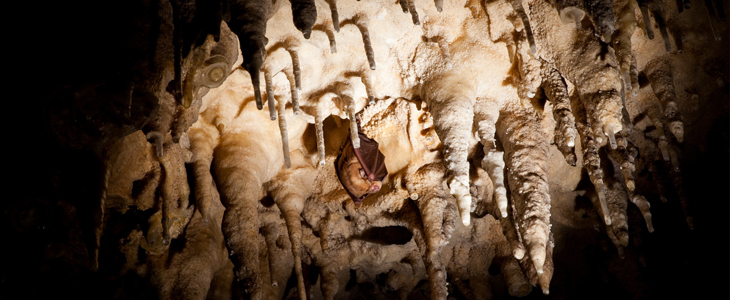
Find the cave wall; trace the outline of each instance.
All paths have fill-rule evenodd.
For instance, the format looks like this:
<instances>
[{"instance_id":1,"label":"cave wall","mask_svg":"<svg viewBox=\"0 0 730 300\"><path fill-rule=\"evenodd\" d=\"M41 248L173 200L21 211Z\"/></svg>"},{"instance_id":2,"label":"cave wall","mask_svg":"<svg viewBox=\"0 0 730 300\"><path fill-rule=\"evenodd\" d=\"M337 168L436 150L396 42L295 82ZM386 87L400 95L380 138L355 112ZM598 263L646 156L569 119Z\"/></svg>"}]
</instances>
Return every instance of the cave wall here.
<instances>
[{"instance_id":1,"label":"cave wall","mask_svg":"<svg viewBox=\"0 0 730 300\"><path fill-rule=\"evenodd\" d=\"M16 26L22 56L35 58L10 63L24 79L12 104L10 130L11 191L3 205L2 298L36 298L63 295L87 298L289 299L412 298L500 299L514 297L649 299L672 296L695 297L728 293L728 127L729 48L723 2L599 1L368 1L336 3L332 1L179 1L49 3L15 10L32 11L41 31ZM358 117L363 132L380 143L389 173L381 189L356 206L336 178L335 159L354 126Z\"/></svg>"}]
</instances>

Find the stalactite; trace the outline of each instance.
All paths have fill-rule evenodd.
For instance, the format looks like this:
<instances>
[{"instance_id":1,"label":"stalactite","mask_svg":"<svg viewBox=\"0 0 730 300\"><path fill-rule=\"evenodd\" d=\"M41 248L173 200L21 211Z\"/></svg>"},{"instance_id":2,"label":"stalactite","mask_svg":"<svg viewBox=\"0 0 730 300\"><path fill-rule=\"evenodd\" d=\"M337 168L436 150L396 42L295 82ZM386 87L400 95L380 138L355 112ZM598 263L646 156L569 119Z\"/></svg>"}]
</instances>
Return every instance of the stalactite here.
<instances>
[{"instance_id":1,"label":"stalactite","mask_svg":"<svg viewBox=\"0 0 730 300\"><path fill-rule=\"evenodd\" d=\"M593 23L597 34L603 42L610 43L615 29L615 20L613 10L613 3L609 0L588 0L584 2L589 16Z\"/></svg>"},{"instance_id":2,"label":"stalactite","mask_svg":"<svg viewBox=\"0 0 730 300\"><path fill-rule=\"evenodd\" d=\"M164 140L164 135L161 133L157 131L151 131L153 132L149 132L146 136L147 140L154 146L156 153L158 157L162 157L164 154L163 146Z\"/></svg>"},{"instance_id":3,"label":"stalactite","mask_svg":"<svg viewBox=\"0 0 730 300\"><path fill-rule=\"evenodd\" d=\"M715 10L713 6L712 0L706 0L704 1L710 24L710 28L716 41L720 41L722 40L722 36L720 34L720 28L718 23L715 19Z\"/></svg>"},{"instance_id":4,"label":"stalactite","mask_svg":"<svg viewBox=\"0 0 730 300\"><path fill-rule=\"evenodd\" d=\"M625 90L630 91L634 90L634 83L631 79L631 69L634 58L633 52L631 46L631 37L636 30L635 5L633 1L628 0L614 1L614 10L617 16L616 23L616 31L612 40L612 44L616 54L624 84Z\"/></svg>"},{"instance_id":5,"label":"stalactite","mask_svg":"<svg viewBox=\"0 0 730 300\"><path fill-rule=\"evenodd\" d=\"M575 128L575 119L572 113L569 96L566 84L562 76L557 69L547 65L547 63L543 63L541 70L543 82L542 87L548 99L553 106L552 110L554 119L556 123L554 139L556 145L563 155L567 163L574 166L576 162L576 157L574 151L575 140L577 136L577 132Z\"/></svg>"},{"instance_id":6,"label":"stalactite","mask_svg":"<svg viewBox=\"0 0 730 300\"><path fill-rule=\"evenodd\" d=\"M294 24L297 29L302 32L305 39L309 39L311 34L312 28L316 21L317 17L317 12L314 0L290 0L292 11Z\"/></svg>"},{"instance_id":7,"label":"stalactite","mask_svg":"<svg viewBox=\"0 0 730 300\"><path fill-rule=\"evenodd\" d=\"M335 37L334 32L330 31L331 30L326 30L326 32L330 45L330 53L335 54L333 53L337 53L337 46Z\"/></svg>"},{"instance_id":8,"label":"stalactite","mask_svg":"<svg viewBox=\"0 0 730 300\"><path fill-rule=\"evenodd\" d=\"M626 212L628 201L628 196L626 191L623 187L620 182L617 181L607 185L607 205L609 210L608 215L610 215L611 223L608 228L616 238L618 242L616 245L617 248L622 247L628 247L629 236L628 235L628 220Z\"/></svg>"},{"instance_id":9,"label":"stalactite","mask_svg":"<svg viewBox=\"0 0 730 300\"><path fill-rule=\"evenodd\" d=\"M690 212L690 204L684 191L684 187L683 178L682 174L678 165L678 157L673 164L671 159L669 162L665 161L666 168L671 170L669 173L671 177L672 183L676 194L685 217L685 220L690 230L694 230L694 224L693 217ZM671 156L675 156L676 158L676 153L674 149L670 147L669 151Z\"/></svg>"},{"instance_id":10,"label":"stalactite","mask_svg":"<svg viewBox=\"0 0 730 300\"><path fill-rule=\"evenodd\" d=\"M407 1L408 9L411 15L413 24L416 25L420 25L420 21L419 18L417 10L416 12L415 0L405 0ZM710 0L706 0L708 1Z\"/></svg>"},{"instance_id":11,"label":"stalactite","mask_svg":"<svg viewBox=\"0 0 730 300\"><path fill-rule=\"evenodd\" d=\"M532 55L536 55L536 46L534 38L527 13L526 13L522 4L522 0L509 0L514 10L518 15L521 19L523 23L525 33L527 37L530 47L530 51Z\"/></svg>"},{"instance_id":12,"label":"stalactite","mask_svg":"<svg viewBox=\"0 0 730 300\"><path fill-rule=\"evenodd\" d=\"M300 113L299 100L299 96L298 91L296 87L296 82L295 77L291 69L287 67L284 71L287 79L290 84L291 99L293 112L294 115L299 115Z\"/></svg>"},{"instance_id":13,"label":"stalactite","mask_svg":"<svg viewBox=\"0 0 730 300\"><path fill-rule=\"evenodd\" d=\"M444 155L450 177L448 183L451 195L456 199L463 224L469 226L470 220L471 197L469 193L469 164L467 160L468 154L468 141L466 137L470 136L474 115L474 99L472 89L458 72L453 71L443 75L436 80L426 83L422 89L422 96L428 105L433 116L435 130L444 146Z\"/></svg>"},{"instance_id":14,"label":"stalactite","mask_svg":"<svg viewBox=\"0 0 730 300\"><path fill-rule=\"evenodd\" d=\"M272 3L267 0L254 0L252 1L234 1L230 2L231 16L233 16L228 24L231 30L238 36L243 58L243 62L242 67L248 71L252 81L256 103L259 110L263 110L263 102L261 98L260 85L260 71L266 57L266 51L265 46L269 40L265 37L266 31L266 25Z\"/></svg>"},{"instance_id":15,"label":"stalactite","mask_svg":"<svg viewBox=\"0 0 730 300\"><path fill-rule=\"evenodd\" d=\"M353 90L349 83L341 82L336 83L336 88L338 96L344 100L345 107L344 110L347 114L350 121L350 137L354 148L360 148L360 141L358 133L359 132L355 114L357 113L356 105L353 94Z\"/></svg>"},{"instance_id":16,"label":"stalactite","mask_svg":"<svg viewBox=\"0 0 730 300\"><path fill-rule=\"evenodd\" d=\"M285 173L272 185L268 189L284 218L292 246L291 250L294 257L294 267L297 280L297 289L300 300L306 300L307 298L303 272L302 267L302 229L300 217L304 207L305 199L311 194L312 184L315 177L308 175L313 169L309 167L296 167Z\"/></svg>"},{"instance_id":17,"label":"stalactite","mask_svg":"<svg viewBox=\"0 0 730 300\"><path fill-rule=\"evenodd\" d=\"M409 4L407 0L399 0L399 3L404 14L409 12Z\"/></svg>"},{"instance_id":18,"label":"stalactite","mask_svg":"<svg viewBox=\"0 0 730 300\"><path fill-rule=\"evenodd\" d=\"M637 0L643 19L644 26L645 30L647 36L650 40L654 38L654 33L652 29L651 28L651 21L650 19L648 10L649 0Z\"/></svg>"},{"instance_id":19,"label":"stalactite","mask_svg":"<svg viewBox=\"0 0 730 300\"><path fill-rule=\"evenodd\" d=\"M267 99L269 111L269 115L271 120L276 120L276 108L275 104L273 88L272 75L270 71L265 70L265 83L266 87Z\"/></svg>"},{"instance_id":20,"label":"stalactite","mask_svg":"<svg viewBox=\"0 0 730 300\"><path fill-rule=\"evenodd\" d=\"M482 162L482 166L488 173L494 184L494 195L501 217L506 218L508 214L507 207L508 209L508 202L506 194L506 189L504 185L504 167L505 165L503 157L505 152L497 151L489 151L485 156Z\"/></svg>"},{"instance_id":21,"label":"stalactite","mask_svg":"<svg viewBox=\"0 0 730 300\"><path fill-rule=\"evenodd\" d=\"M329 4L331 12L331 16L333 27L334 28L336 32L340 32L339 15L338 13L337 2L336 0L328 0L327 3ZM333 53L336 52L335 50Z\"/></svg>"},{"instance_id":22,"label":"stalactite","mask_svg":"<svg viewBox=\"0 0 730 300\"><path fill-rule=\"evenodd\" d=\"M355 17L355 23L361 33L365 50L369 65L371 70L375 70L376 66L373 49L371 44L370 37L368 29L368 18L363 15L359 15Z\"/></svg>"},{"instance_id":23,"label":"stalactite","mask_svg":"<svg viewBox=\"0 0 730 300\"><path fill-rule=\"evenodd\" d=\"M679 143L683 143L684 131L684 126L681 115L678 108L671 68L668 61L661 59L655 59L647 64L645 71L650 82L653 91L662 106L664 116L669 123L669 129L676 138Z\"/></svg>"},{"instance_id":24,"label":"stalactite","mask_svg":"<svg viewBox=\"0 0 730 300\"><path fill-rule=\"evenodd\" d=\"M279 129L281 136L282 147L284 159L284 164L287 169L291 167L291 163L289 147L289 139L287 126L285 112L286 114L286 103L287 102L280 98L277 101L277 112L279 119Z\"/></svg>"},{"instance_id":25,"label":"stalactite","mask_svg":"<svg viewBox=\"0 0 730 300\"><path fill-rule=\"evenodd\" d=\"M435 4L436 7L438 12L442 12L443 8L443 1L445 0L434 0Z\"/></svg>"},{"instance_id":26,"label":"stalactite","mask_svg":"<svg viewBox=\"0 0 730 300\"><path fill-rule=\"evenodd\" d=\"M437 44L438 42L439 47L444 58L444 60L446 67L450 69L452 66L451 58L451 54L449 49L449 45L447 41L443 38L439 38Z\"/></svg>"},{"instance_id":27,"label":"stalactite","mask_svg":"<svg viewBox=\"0 0 730 300\"><path fill-rule=\"evenodd\" d=\"M296 88L297 90L301 90L301 71L300 67L299 54L298 56L299 49L298 45L294 45L296 46L291 46L287 48L287 50L290 54L292 60L292 64L293 72L295 80Z\"/></svg>"},{"instance_id":28,"label":"stalactite","mask_svg":"<svg viewBox=\"0 0 730 300\"><path fill-rule=\"evenodd\" d=\"M651 234L654 230L652 219L652 215L650 209L650 204L648 200L643 196L638 194L634 194L634 195L630 197L631 202L637 206L642 214L644 218L648 230Z\"/></svg>"},{"instance_id":29,"label":"stalactite","mask_svg":"<svg viewBox=\"0 0 730 300\"><path fill-rule=\"evenodd\" d=\"M551 233L546 250L546 261L544 265L543 272L538 272L535 268L530 259L531 258L525 257L519 260L519 266L524 273L526 278L529 282L530 286L535 287L539 284L544 295L549 295L550 282L554 271L554 266L552 260L554 241Z\"/></svg>"},{"instance_id":30,"label":"stalactite","mask_svg":"<svg viewBox=\"0 0 730 300\"><path fill-rule=\"evenodd\" d=\"M501 218L507 218L508 214L508 203L504 181L504 151L496 151L495 135L496 131L495 125L498 117L495 112L499 111L497 107L490 107L487 105L488 101L479 101L475 104L474 111L474 118L481 141L485 155L481 163L481 167L488 173L494 187L494 198Z\"/></svg>"},{"instance_id":31,"label":"stalactite","mask_svg":"<svg viewBox=\"0 0 730 300\"><path fill-rule=\"evenodd\" d=\"M360 75L361 80L365 87L367 96L368 96L368 104L371 105L375 104L375 95L373 89L373 85L371 76L371 72L367 71L368 70L363 70Z\"/></svg>"},{"instance_id":32,"label":"stalactite","mask_svg":"<svg viewBox=\"0 0 730 300\"><path fill-rule=\"evenodd\" d=\"M324 138L323 123L326 116L322 113L320 109L318 109L315 116L315 129L317 142L318 156L319 157L318 164L321 166L325 165L325 143Z\"/></svg>"},{"instance_id":33,"label":"stalactite","mask_svg":"<svg viewBox=\"0 0 730 300\"><path fill-rule=\"evenodd\" d=\"M421 250L427 271L431 293L431 299L446 299L447 294L446 271L441 259L441 250L448 241L449 230L444 225L447 206L447 192L443 187L443 179L446 171L440 163L433 163L421 167L406 178L408 191L419 195L417 203L423 225L423 233L425 240L425 245L419 245L419 248L426 248Z\"/></svg>"},{"instance_id":34,"label":"stalactite","mask_svg":"<svg viewBox=\"0 0 730 300\"><path fill-rule=\"evenodd\" d=\"M532 291L532 287L523 273L519 263L514 257L503 257L500 262L500 267L502 275L507 286L508 293L514 297L523 297L528 295Z\"/></svg>"},{"instance_id":35,"label":"stalactite","mask_svg":"<svg viewBox=\"0 0 730 300\"><path fill-rule=\"evenodd\" d=\"M202 216L203 222L207 224L211 219L211 215L210 210L213 199L219 197L212 175L210 171L213 158L213 152L216 145L216 141L218 133L215 127L204 122L198 122L189 130L190 147L193 154L192 161L195 177L195 206Z\"/></svg>"},{"instance_id":36,"label":"stalactite","mask_svg":"<svg viewBox=\"0 0 730 300\"><path fill-rule=\"evenodd\" d=\"M580 28L580 21L585 17L585 12L583 9L583 1L577 0L558 0L555 4L556 8L558 11L562 22L566 24L570 23L575 24L576 28Z\"/></svg>"},{"instance_id":37,"label":"stalactite","mask_svg":"<svg viewBox=\"0 0 730 300\"><path fill-rule=\"evenodd\" d=\"M635 169L635 160L638 155L638 150L632 144L628 142L627 136L620 134L617 137L617 141L618 147L615 149L608 150L609 157L619 165L627 190L632 193L635 191L635 179L634 175Z\"/></svg>"},{"instance_id":38,"label":"stalactite","mask_svg":"<svg viewBox=\"0 0 730 300\"><path fill-rule=\"evenodd\" d=\"M221 227L225 237L230 259L234 265L234 275L242 291L254 299L261 299L263 291L260 267L258 235L259 237L259 219L257 207L263 182L268 180L267 175L272 168L280 168L282 162L277 160L277 156L271 156L268 144L275 141L270 137L264 139L241 133L231 133L221 136L221 141L214 154L213 172L216 183L221 195L221 199L226 208Z\"/></svg>"},{"instance_id":39,"label":"stalactite","mask_svg":"<svg viewBox=\"0 0 730 300\"><path fill-rule=\"evenodd\" d=\"M610 225L611 221L608 211L606 199L606 189L603 178L603 172L601 168L601 161L598 152L600 145L594 140L594 132L586 114L585 107L575 94L571 98L571 103L576 121L576 128L581 138L581 142L583 153L583 166L587 172L594 186L599 199L601 210L603 213L603 218L607 225Z\"/></svg>"},{"instance_id":40,"label":"stalactite","mask_svg":"<svg viewBox=\"0 0 730 300\"><path fill-rule=\"evenodd\" d=\"M663 203L667 203L668 201L666 197L667 193L667 190L664 183L666 179L665 172L661 166L660 160L658 158L652 162L649 166L649 171L652 173L653 181L656 185L657 189L660 199Z\"/></svg>"},{"instance_id":41,"label":"stalactite","mask_svg":"<svg viewBox=\"0 0 730 300\"><path fill-rule=\"evenodd\" d=\"M509 107L500 112L500 117L497 123L497 133L504 146L511 194L515 209L515 220L528 254L538 274L542 274L546 259L546 249L550 232L550 201L549 188L547 181L546 165L548 152L548 143L541 131L538 122L533 113L524 109Z\"/></svg>"}]
</instances>

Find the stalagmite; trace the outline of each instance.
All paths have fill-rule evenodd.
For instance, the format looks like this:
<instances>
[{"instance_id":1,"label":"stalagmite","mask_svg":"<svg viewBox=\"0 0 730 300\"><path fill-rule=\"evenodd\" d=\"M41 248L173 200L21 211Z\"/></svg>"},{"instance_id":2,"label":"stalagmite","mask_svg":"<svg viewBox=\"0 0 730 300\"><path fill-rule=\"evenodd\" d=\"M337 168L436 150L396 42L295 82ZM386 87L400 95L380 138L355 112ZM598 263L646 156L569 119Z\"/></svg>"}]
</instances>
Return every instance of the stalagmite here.
<instances>
[{"instance_id":1,"label":"stalagmite","mask_svg":"<svg viewBox=\"0 0 730 300\"><path fill-rule=\"evenodd\" d=\"M311 34L312 28L316 21L317 17L317 12L314 0L290 0L292 11L294 24L297 29L302 32L305 39L309 39Z\"/></svg>"},{"instance_id":2,"label":"stalagmite","mask_svg":"<svg viewBox=\"0 0 730 300\"><path fill-rule=\"evenodd\" d=\"M328 0L327 3L329 4L331 12L332 25L336 32L340 32L339 16L338 11L337 4L337 0ZM336 52L335 50L333 53Z\"/></svg>"},{"instance_id":3,"label":"stalagmite","mask_svg":"<svg viewBox=\"0 0 730 300\"><path fill-rule=\"evenodd\" d=\"M654 229L652 221L652 215L650 209L650 204L648 200L643 196L638 194L634 194L634 195L630 197L631 202L637 206L641 212L645 220L646 225L649 232L652 233Z\"/></svg>"},{"instance_id":4,"label":"stalagmite","mask_svg":"<svg viewBox=\"0 0 730 300\"><path fill-rule=\"evenodd\" d=\"M287 169L291 167L291 163L289 147L289 139L287 126L285 112L286 114L286 103L287 102L280 98L276 100L278 104L277 107L277 112L279 119L279 129L281 136L282 147L284 158L284 162Z\"/></svg>"},{"instance_id":5,"label":"stalagmite","mask_svg":"<svg viewBox=\"0 0 730 300\"><path fill-rule=\"evenodd\" d=\"M541 133L540 126L533 112L511 106L500 112L500 117L497 123L497 133L504 146L511 194L515 210L515 220L517 224L529 257L538 273L542 275L544 265L546 261L546 249L550 232L550 198L547 180L546 166L548 154L548 142Z\"/></svg>"},{"instance_id":6,"label":"stalagmite","mask_svg":"<svg viewBox=\"0 0 730 300\"><path fill-rule=\"evenodd\" d=\"M368 29L368 18L364 15L357 15L355 18L355 23L361 33L366 54L369 64L371 71L376 69L374 54L372 46Z\"/></svg>"},{"instance_id":7,"label":"stalagmite","mask_svg":"<svg viewBox=\"0 0 730 300\"><path fill-rule=\"evenodd\" d=\"M448 183L451 195L457 200L459 212L464 225L469 225L470 219L471 197L469 191L469 181L468 142L467 137L471 135L471 130L474 117L474 99L472 87L467 80L455 70L441 76L436 80L431 80L425 84L421 91L422 96L428 105L433 116L435 130L444 146L444 157L450 177Z\"/></svg>"},{"instance_id":8,"label":"stalagmite","mask_svg":"<svg viewBox=\"0 0 730 300\"><path fill-rule=\"evenodd\" d=\"M651 88L662 106L664 116L669 123L669 129L673 134L679 143L683 143L684 127L681 114L678 108L671 68L668 61L660 58L658 58L648 63L645 69L645 72L651 84Z\"/></svg>"},{"instance_id":9,"label":"stalagmite","mask_svg":"<svg viewBox=\"0 0 730 300\"><path fill-rule=\"evenodd\" d=\"M415 0L405 0L407 1L408 9L411 15L413 24L416 25L420 25L420 22L418 12L416 11Z\"/></svg>"},{"instance_id":10,"label":"stalagmite","mask_svg":"<svg viewBox=\"0 0 730 300\"><path fill-rule=\"evenodd\" d=\"M595 188L600 204L601 210L603 213L603 218L607 225L611 225L611 219L608 213L606 194L606 189L603 178L603 171L601 168L601 162L599 154L600 145L595 141L592 127L586 115L586 109L575 94L571 98L571 103L576 121L576 128L581 138L581 142L583 153L583 166L587 172Z\"/></svg>"},{"instance_id":11,"label":"stalagmite","mask_svg":"<svg viewBox=\"0 0 730 300\"><path fill-rule=\"evenodd\" d=\"M603 42L610 43L615 29L615 20L613 10L613 3L609 0L588 0L584 2L588 14L594 25L597 34Z\"/></svg>"},{"instance_id":12,"label":"stalagmite","mask_svg":"<svg viewBox=\"0 0 730 300\"><path fill-rule=\"evenodd\" d=\"M583 8L583 1L577 0L558 0L555 4L556 8L558 11L562 22L566 24L570 23L575 24L576 28L580 28L580 23L585 15L585 11L581 8Z\"/></svg>"},{"instance_id":13,"label":"stalagmite","mask_svg":"<svg viewBox=\"0 0 730 300\"><path fill-rule=\"evenodd\" d=\"M547 63L543 63L541 70L543 80L542 87L548 99L553 106L552 110L554 119L556 123L554 140L556 145L563 155L567 163L574 166L576 162L576 157L574 151L575 140L577 136L577 131L575 127L575 119L572 113L569 96L566 84L562 76L557 69L547 65Z\"/></svg>"},{"instance_id":14,"label":"stalagmite","mask_svg":"<svg viewBox=\"0 0 730 300\"><path fill-rule=\"evenodd\" d=\"M272 75L270 71L265 71L265 81L267 97L270 119L272 120L276 120L276 108L275 104L273 88Z\"/></svg>"},{"instance_id":15,"label":"stalagmite","mask_svg":"<svg viewBox=\"0 0 730 300\"><path fill-rule=\"evenodd\" d=\"M287 68L284 70L287 80L289 81L290 85L292 107L294 115L299 115L300 113L299 100L299 95L298 91L296 87L296 82L295 77L291 69Z\"/></svg>"},{"instance_id":16,"label":"stalagmite","mask_svg":"<svg viewBox=\"0 0 730 300\"><path fill-rule=\"evenodd\" d=\"M522 4L522 0L509 0L514 10L518 15L521 19L523 23L525 33L527 37L530 47L530 51L533 56L537 54L536 50L536 46L534 38L527 13L526 13Z\"/></svg>"}]
</instances>

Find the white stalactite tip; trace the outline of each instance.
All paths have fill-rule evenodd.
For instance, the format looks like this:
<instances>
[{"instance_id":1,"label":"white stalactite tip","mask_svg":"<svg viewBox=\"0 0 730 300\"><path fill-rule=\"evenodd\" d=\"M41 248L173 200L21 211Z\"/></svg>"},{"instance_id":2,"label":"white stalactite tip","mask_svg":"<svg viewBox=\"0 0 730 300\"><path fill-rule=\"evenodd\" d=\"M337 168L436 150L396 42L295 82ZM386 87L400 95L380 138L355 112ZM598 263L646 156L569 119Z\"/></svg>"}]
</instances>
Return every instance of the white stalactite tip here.
<instances>
[{"instance_id":1,"label":"white stalactite tip","mask_svg":"<svg viewBox=\"0 0 730 300\"><path fill-rule=\"evenodd\" d=\"M508 201L506 195L506 189L504 186L500 186L495 189L495 194L500 212L502 218L507 218L508 216L507 208L508 206Z\"/></svg>"},{"instance_id":2,"label":"white stalactite tip","mask_svg":"<svg viewBox=\"0 0 730 300\"><path fill-rule=\"evenodd\" d=\"M513 254L513 256L518 260L520 260L524 258L525 250L522 248L514 248L513 250L512 248Z\"/></svg>"},{"instance_id":3,"label":"white stalactite tip","mask_svg":"<svg viewBox=\"0 0 730 300\"><path fill-rule=\"evenodd\" d=\"M354 112L353 108L350 113L350 126L351 139L353 144L353 148L360 148L360 142L358 132L357 124L355 120Z\"/></svg>"},{"instance_id":4,"label":"white stalactite tip","mask_svg":"<svg viewBox=\"0 0 730 300\"><path fill-rule=\"evenodd\" d=\"M543 267L545 262L546 256L546 251L545 246L540 247L538 243L538 246L534 246L530 251L530 259L531 259L536 270L538 274L543 274Z\"/></svg>"},{"instance_id":5,"label":"white stalactite tip","mask_svg":"<svg viewBox=\"0 0 730 300\"><path fill-rule=\"evenodd\" d=\"M632 180L626 180L626 185L629 192L634 192L635 190L635 182Z\"/></svg>"},{"instance_id":6,"label":"white stalactite tip","mask_svg":"<svg viewBox=\"0 0 730 300\"><path fill-rule=\"evenodd\" d=\"M619 132L621 127L614 124L609 124L604 127L604 132L608 137L611 149L615 149L617 148L617 144L615 136L615 134Z\"/></svg>"},{"instance_id":7,"label":"white stalactite tip","mask_svg":"<svg viewBox=\"0 0 730 300\"><path fill-rule=\"evenodd\" d=\"M606 192L604 184L601 182L597 183L594 183L594 186L598 195L599 201L601 207L602 213L604 217L604 221L606 225L611 225L611 220L609 212L607 205Z\"/></svg>"},{"instance_id":8,"label":"white stalactite tip","mask_svg":"<svg viewBox=\"0 0 730 300\"><path fill-rule=\"evenodd\" d=\"M411 193L409 197L410 197L410 199L414 201L418 200L419 196L417 193Z\"/></svg>"},{"instance_id":9,"label":"white stalactite tip","mask_svg":"<svg viewBox=\"0 0 730 300\"><path fill-rule=\"evenodd\" d=\"M669 126L671 131L676 138L679 143L683 143L684 130L682 121L672 121Z\"/></svg>"},{"instance_id":10,"label":"white stalactite tip","mask_svg":"<svg viewBox=\"0 0 730 300\"><path fill-rule=\"evenodd\" d=\"M450 190L451 195L456 199L458 207L462 222L465 226L470 226L470 212L472 199L469 190L469 186L463 183L464 179L468 183L468 177L462 178L455 177L450 180L449 184Z\"/></svg>"}]
</instances>

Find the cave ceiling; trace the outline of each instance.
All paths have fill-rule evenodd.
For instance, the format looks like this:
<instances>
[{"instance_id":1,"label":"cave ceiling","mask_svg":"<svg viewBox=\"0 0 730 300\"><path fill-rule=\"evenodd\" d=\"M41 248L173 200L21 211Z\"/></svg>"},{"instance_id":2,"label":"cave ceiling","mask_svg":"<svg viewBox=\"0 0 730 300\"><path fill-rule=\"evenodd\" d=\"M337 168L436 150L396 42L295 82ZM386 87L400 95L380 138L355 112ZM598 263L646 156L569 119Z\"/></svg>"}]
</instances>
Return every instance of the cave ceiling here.
<instances>
[{"instance_id":1,"label":"cave ceiling","mask_svg":"<svg viewBox=\"0 0 730 300\"><path fill-rule=\"evenodd\" d=\"M725 0L650 0L243 0L137 0L36 3L9 11L33 12L29 22L8 27L20 56L12 58L8 73L21 84L12 86L9 139L11 173L2 207L4 245L0 282L0 298L74 297L128 299L508 299L515 297L569 299L647 299L728 295L730 262L728 210L730 52Z\"/></svg>"}]
</instances>

